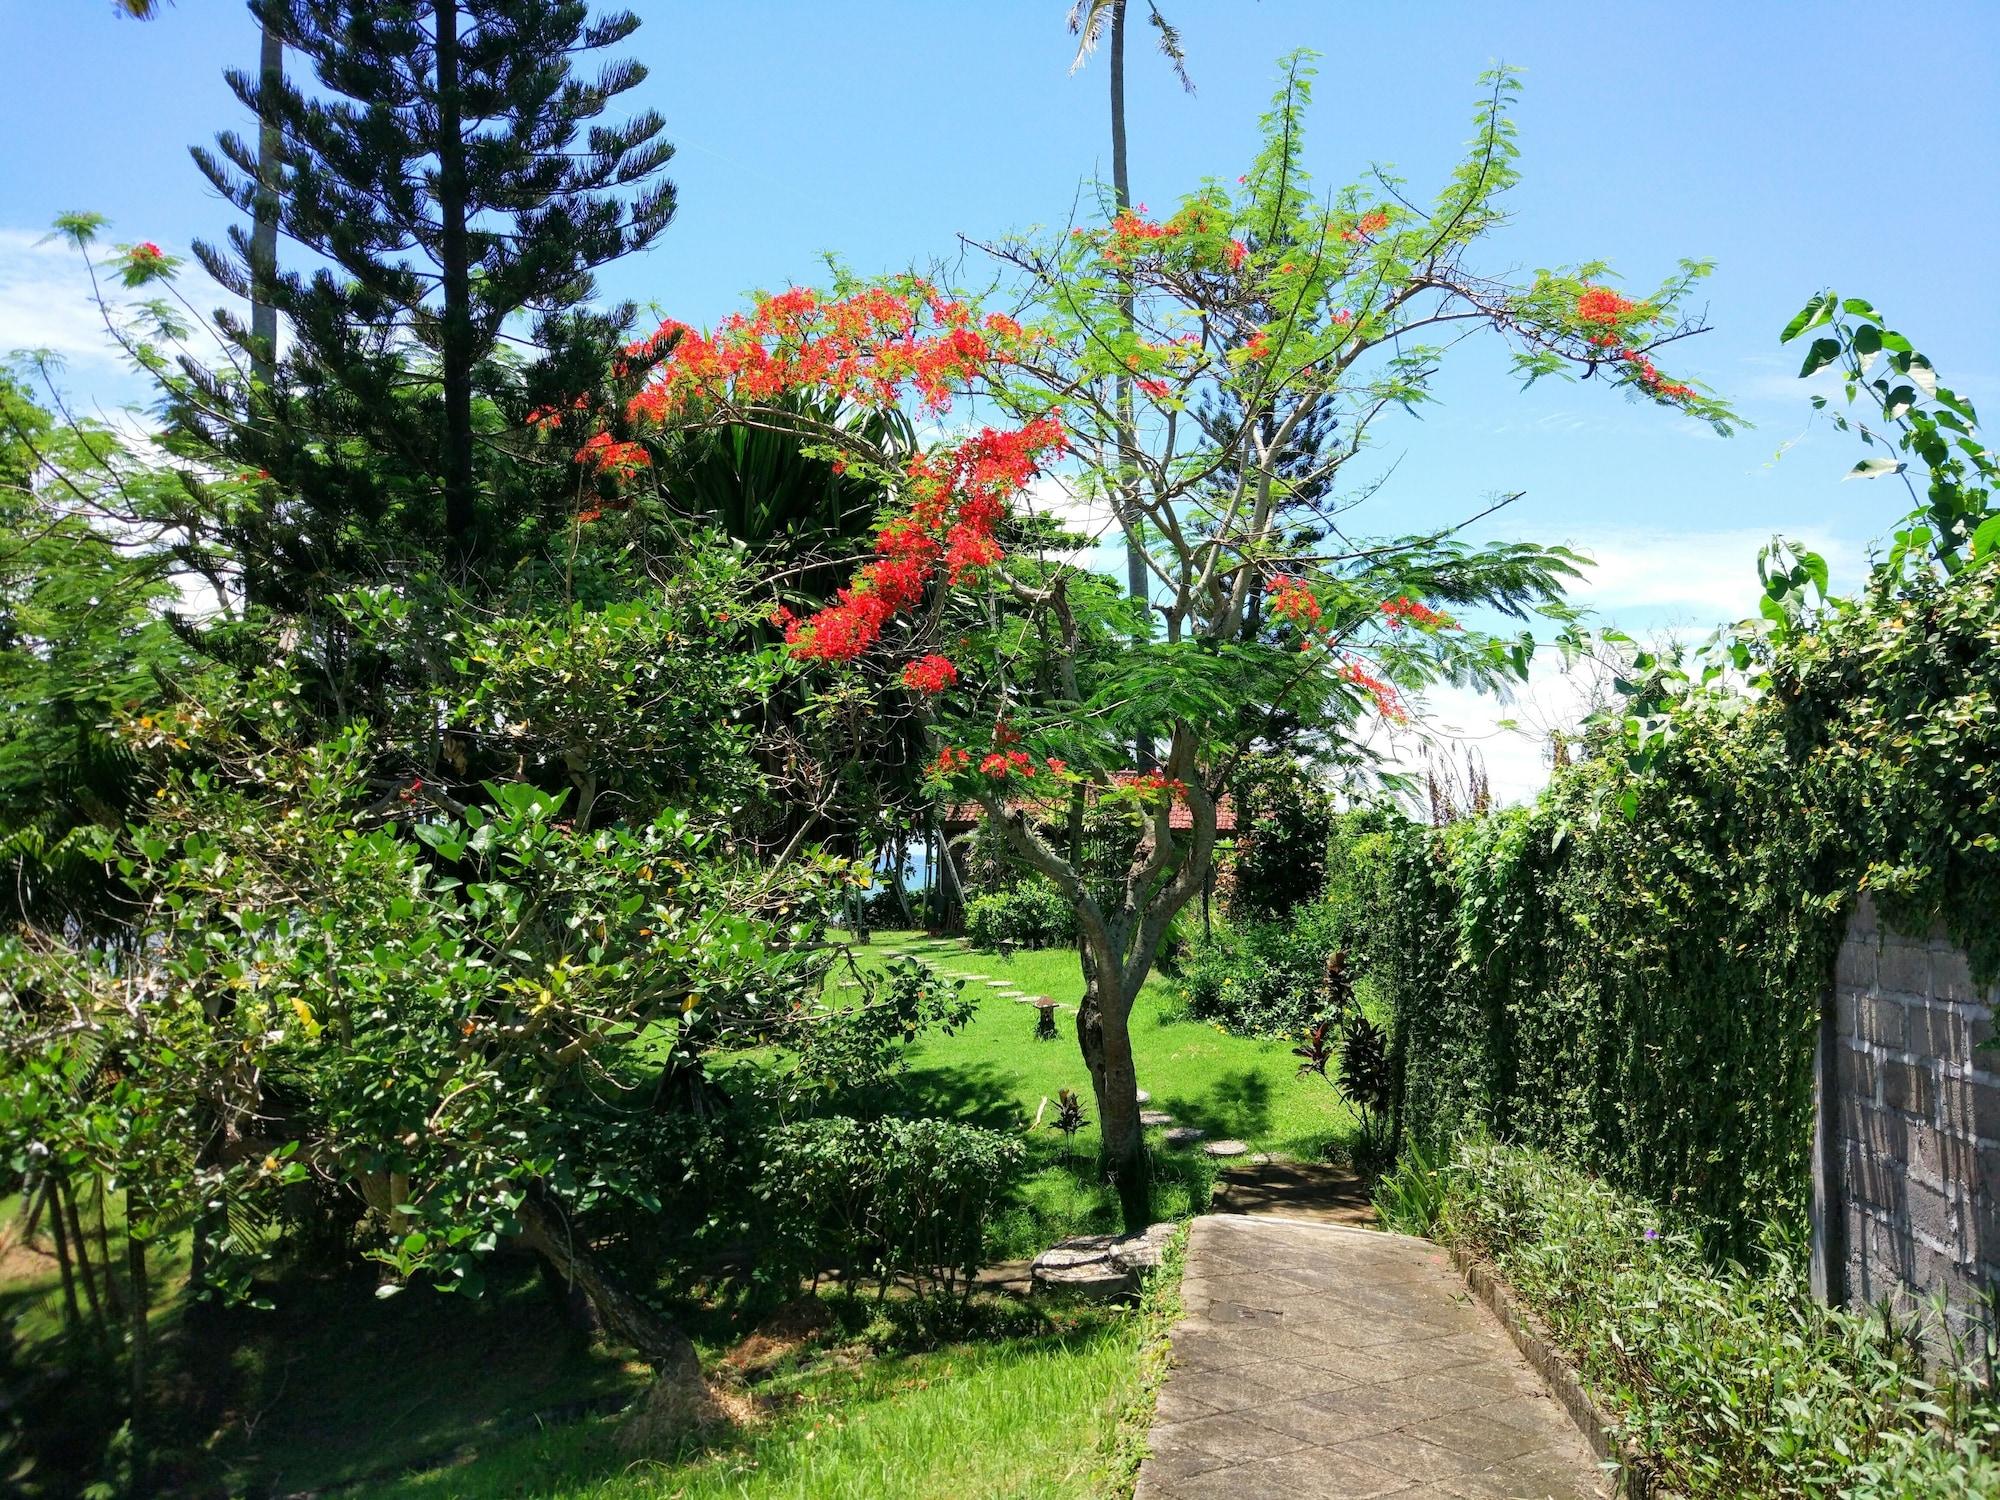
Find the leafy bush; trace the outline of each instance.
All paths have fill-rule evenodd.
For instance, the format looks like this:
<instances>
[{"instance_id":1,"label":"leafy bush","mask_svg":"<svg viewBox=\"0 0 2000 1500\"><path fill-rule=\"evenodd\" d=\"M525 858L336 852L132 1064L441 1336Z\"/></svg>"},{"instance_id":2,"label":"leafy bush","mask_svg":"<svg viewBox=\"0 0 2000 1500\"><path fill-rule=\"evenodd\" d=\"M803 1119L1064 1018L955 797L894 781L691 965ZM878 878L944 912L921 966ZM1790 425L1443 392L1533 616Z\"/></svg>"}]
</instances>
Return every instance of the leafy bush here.
<instances>
[{"instance_id":1,"label":"leafy bush","mask_svg":"<svg viewBox=\"0 0 2000 1500\"><path fill-rule=\"evenodd\" d=\"M1678 1232L1651 1206L1544 1154L1476 1142L1463 1147L1445 1174L1437 1237L1492 1261L1579 1366L1584 1383L1616 1417L1665 1487L1689 1496L1770 1500L1833 1496L1934 1500L2000 1493L2000 1403L1965 1371L1925 1374L1915 1330L1824 1307L1812 1299L1800 1260L1781 1244L1767 1244L1763 1271L1709 1267L1691 1236Z\"/></svg>"},{"instance_id":2,"label":"leafy bush","mask_svg":"<svg viewBox=\"0 0 2000 1500\"><path fill-rule=\"evenodd\" d=\"M1377 1184L1371 1199L1381 1225L1394 1232L1427 1237L1433 1235L1446 1200L1446 1170L1415 1140L1406 1143L1391 1169Z\"/></svg>"},{"instance_id":3,"label":"leafy bush","mask_svg":"<svg viewBox=\"0 0 2000 1500\"><path fill-rule=\"evenodd\" d=\"M990 950L1002 947L1043 948L1067 944L1075 938L1075 916L1073 906L1049 880L1037 878L1023 881L1013 888L972 898L966 905L966 936L975 948Z\"/></svg>"},{"instance_id":4,"label":"leafy bush","mask_svg":"<svg viewBox=\"0 0 2000 1500\"><path fill-rule=\"evenodd\" d=\"M1180 964L1180 981L1191 1018L1220 1022L1231 1031L1252 1036L1292 1036L1329 1009L1328 963L1343 947L1346 930L1343 914L1322 903L1300 909L1288 921L1218 927L1210 938L1194 940Z\"/></svg>"},{"instance_id":5,"label":"leafy bush","mask_svg":"<svg viewBox=\"0 0 2000 1500\"><path fill-rule=\"evenodd\" d=\"M987 1223L1010 1190L1026 1155L1020 1142L1009 1135L937 1119L859 1121L844 1115L781 1126L770 1138L764 1177L777 1251L770 1263L794 1275L836 1269L852 1280L869 1277L882 1286L905 1280L924 1295L970 1293L972 1275L985 1260Z\"/></svg>"},{"instance_id":6,"label":"leafy bush","mask_svg":"<svg viewBox=\"0 0 2000 1500\"><path fill-rule=\"evenodd\" d=\"M1328 839L1332 815L1330 797L1289 757L1255 756L1231 787L1238 809L1237 849L1226 909L1232 920L1259 922L1278 921L1320 896L1325 879Z\"/></svg>"}]
</instances>

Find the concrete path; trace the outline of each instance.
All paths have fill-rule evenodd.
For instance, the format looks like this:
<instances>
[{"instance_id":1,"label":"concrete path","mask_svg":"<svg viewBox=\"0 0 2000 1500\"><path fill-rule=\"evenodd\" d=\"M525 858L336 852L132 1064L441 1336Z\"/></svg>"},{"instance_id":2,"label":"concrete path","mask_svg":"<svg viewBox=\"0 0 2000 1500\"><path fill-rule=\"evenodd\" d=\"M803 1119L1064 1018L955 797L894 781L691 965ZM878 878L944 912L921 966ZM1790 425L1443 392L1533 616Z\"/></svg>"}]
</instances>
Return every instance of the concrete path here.
<instances>
[{"instance_id":1,"label":"concrete path","mask_svg":"<svg viewBox=\"0 0 2000 1500\"><path fill-rule=\"evenodd\" d=\"M1449 1497L1453 1500L1581 1500L1610 1492L1590 1450L1493 1317L1470 1297L1442 1251L1425 1241L1364 1229L1261 1215L1210 1214L1193 1222L1183 1285L1184 1318L1172 1333L1172 1365L1164 1384L1135 1500L1349 1500L1376 1496Z\"/></svg>"}]
</instances>

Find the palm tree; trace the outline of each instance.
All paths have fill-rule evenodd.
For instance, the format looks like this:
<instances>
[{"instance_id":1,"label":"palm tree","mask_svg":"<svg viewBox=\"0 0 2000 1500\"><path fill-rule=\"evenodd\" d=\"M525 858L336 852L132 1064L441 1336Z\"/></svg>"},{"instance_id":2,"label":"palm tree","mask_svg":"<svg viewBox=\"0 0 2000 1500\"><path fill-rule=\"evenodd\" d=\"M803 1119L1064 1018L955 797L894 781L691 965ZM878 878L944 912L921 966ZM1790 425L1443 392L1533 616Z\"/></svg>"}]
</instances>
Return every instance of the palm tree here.
<instances>
[{"instance_id":1,"label":"palm tree","mask_svg":"<svg viewBox=\"0 0 2000 1500\"><path fill-rule=\"evenodd\" d=\"M1074 0L1068 15L1068 29L1078 37L1078 49L1070 71L1080 69L1108 27L1111 40L1109 66L1114 208L1121 213L1131 206L1124 93L1124 61L1127 0ZM1136 510L1128 498L1135 482L1130 455L1136 450L1137 438L1132 379L1121 374L1114 385L1121 455L1118 510L1122 522ZM1139 525L1127 523L1128 594L1140 606L1142 639L1149 592L1146 559ZM1147 0L1148 19L1159 34L1159 45L1186 92L1194 92L1179 34L1161 14L1153 0ZM1142 734L1135 746L1135 758L1141 769L1153 766L1150 738ZM1133 308L1129 294L1120 301L1127 325L1132 321Z\"/></svg>"}]
</instances>

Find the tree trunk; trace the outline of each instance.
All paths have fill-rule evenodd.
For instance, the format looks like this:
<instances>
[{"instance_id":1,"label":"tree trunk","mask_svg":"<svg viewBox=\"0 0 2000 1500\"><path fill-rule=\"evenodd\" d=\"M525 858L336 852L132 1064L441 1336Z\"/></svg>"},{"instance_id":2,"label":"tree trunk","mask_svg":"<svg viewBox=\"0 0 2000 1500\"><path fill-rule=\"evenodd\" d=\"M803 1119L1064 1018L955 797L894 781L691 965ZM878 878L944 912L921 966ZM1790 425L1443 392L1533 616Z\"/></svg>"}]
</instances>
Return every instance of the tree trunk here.
<instances>
[{"instance_id":1,"label":"tree trunk","mask_svg":"<svg viewBox=\"0 0 2000 1500\"><path fill-rule=\"evenodd\" d=\"M443 462L444 519L447 540L462 566L469 567L479 557L472 461L472 372L475 342L471 305L471 264L468 231L468 187L461 90L457 0L436 0L434 7L438 113L438 202L440 218L439 255L443 302L440 360L444 407Z\"/></svg>"},{"instance_id":2,"label":"tree trunk","mask_svg":"<svg viewBox=\"0 0 2000 1500\"><path fill-rule=\"evenodd\" d=\"M251 242L251 292L252 367L255 379L268 388L276 382L277 317L270 290L275 277L279 207L279 129L276 116L276 96L282 85L283 45L278 33L268 25L263 28L260 61L258 185Z\"/></svg>"},{"instance_id":3,"label":"tree trunk","mask_svg":"<svg viewBox=\"0 0 2000 1500\"><path fill-rule=\"evenodd\" d=\"M1129 1032L1130 1005L1124 999L1122 975L1084 953L1086 984L1077 1019L1078 1040L1092 1079L1100 1129L1100 1171L1118 1193L1123 1227L1128 1233L1143 1230L1152 1222L1151 1183L1139 1113L1136 1072Z\"/></svg>"},{"instance_id":4,"label":"tree trunk","mask_svg":"<svg viewBox=\"0 0 2000 1500\"><path fill-rule=\"evenodd\" d=\"M646 1305L597 1257L548 1202L531 1192L516 1211L526 1242L549 1261L563 1279L581 1289L608 1335L631 1346L655 1371L656 1383L633 1409L619 1441L632 1451L663 1450L687 1432L728 1420L702 1372L699 1357L686 1335Z\"/></svg>"},{"instance_id":5,"label":"tree trunk","mask_svg":"<svg viewBox=\"0 0 2000 1500\"><path fill-rule=\"evenodd\" d=\"M1140 619L1136 638L1143 642L1147 638L1146 613L1149 591L1142 528L1137 512L1134 479L1130 457L1137 445L1133 381L1128 373L1115 378L1115 399L1119 453L1120 520L1126 530L1128 594L1139 605ZM1117 0L1112 13L1109 67L1114 203L1120 212L1131 206L1124 87L1126 0ZM1153 769L1154 757L1150 736L1142 732L1135 738L1135 761L1140 769ZM1134 303L1128 276L1118 303L1128 332L1134 322Z\"/></svg>"}]
</instances>

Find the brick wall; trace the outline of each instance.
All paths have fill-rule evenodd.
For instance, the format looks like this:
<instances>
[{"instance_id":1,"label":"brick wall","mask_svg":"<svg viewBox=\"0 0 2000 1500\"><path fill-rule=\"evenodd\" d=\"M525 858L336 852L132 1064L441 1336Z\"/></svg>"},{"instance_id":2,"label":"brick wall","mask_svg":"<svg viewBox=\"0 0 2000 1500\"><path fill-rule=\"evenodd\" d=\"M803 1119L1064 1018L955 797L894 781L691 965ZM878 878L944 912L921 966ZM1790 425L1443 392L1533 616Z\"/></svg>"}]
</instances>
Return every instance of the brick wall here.
<instances>
[{"instance_id":1,"label":"brick wall","mask_svg":"<svg viewBox=\"0 0 2000 1500\"><path fill-rule=\"evenodd\" d=\"M1821 1046L1819 1197L1816 1234L1826 1292L1859 1307L1890 1299L1907 1311L1943 1290L1957 1331L1983 1315L1978 1300L1988 1285L2000 1285L2000 1052L1980 1048L1995 1032L1996 988L1976 989L1965 956L1938 932L1916 938L1884 927L1866 897L1853 914L1840 954Z\"/></svg>"}]
</instances>

